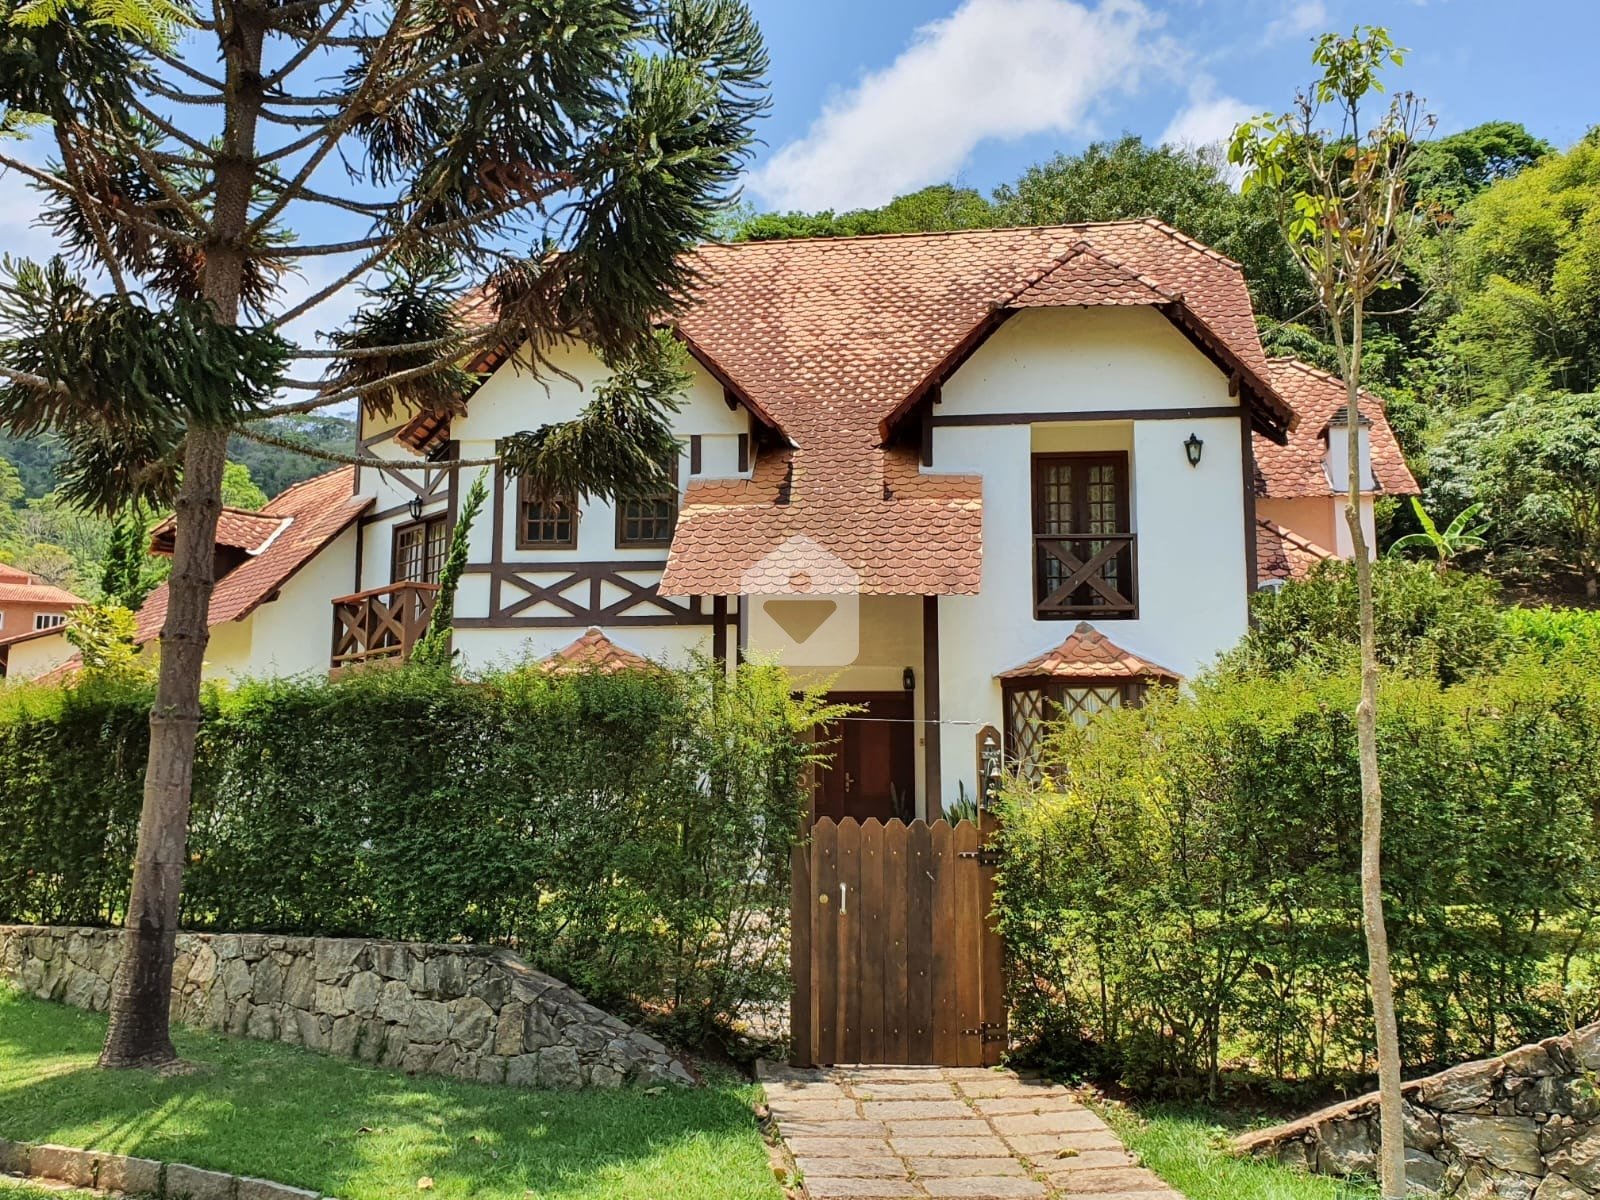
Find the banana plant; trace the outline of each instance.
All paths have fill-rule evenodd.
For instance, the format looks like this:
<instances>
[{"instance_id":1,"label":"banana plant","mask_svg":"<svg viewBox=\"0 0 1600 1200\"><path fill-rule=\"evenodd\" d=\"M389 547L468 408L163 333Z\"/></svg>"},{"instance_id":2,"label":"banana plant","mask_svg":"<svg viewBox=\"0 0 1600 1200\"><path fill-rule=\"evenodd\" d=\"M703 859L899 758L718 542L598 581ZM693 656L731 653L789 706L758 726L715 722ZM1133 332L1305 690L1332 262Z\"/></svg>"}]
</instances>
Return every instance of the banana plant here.
<instances>
[{"instance_id":1,"label":"banana plant","mask_svg":"<svg viewBox=\"0 0 1600 1200\"><path fill-rule=\"evenodd\" d=\"M1423 507L1418 498L1413 496L1410 503L1423 530L1400 537L1390 547L1390 556L1398 556L1410 550L1428 550L1436 555L1438 570L1444 571L1451 561L1466 551L1483 548L1487 544L1484 535L1488 528L1488 522L1473 523L1485 507L1482 502L1473 503L1463 510L1441 531Z\"/></svg>"}]
</instances>

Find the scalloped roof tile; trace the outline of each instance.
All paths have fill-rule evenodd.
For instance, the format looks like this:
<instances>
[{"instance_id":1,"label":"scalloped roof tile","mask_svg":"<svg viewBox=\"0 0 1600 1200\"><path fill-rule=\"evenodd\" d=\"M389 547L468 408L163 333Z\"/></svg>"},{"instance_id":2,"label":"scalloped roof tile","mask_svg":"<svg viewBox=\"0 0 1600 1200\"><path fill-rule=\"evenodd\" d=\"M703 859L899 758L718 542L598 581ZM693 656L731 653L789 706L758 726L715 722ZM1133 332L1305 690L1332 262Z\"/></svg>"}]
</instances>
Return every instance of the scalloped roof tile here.
<instances>
[{"instance_id":1,"label":"scalloped roof tile","mask_svg":"<svg viewBox=\"0 0 1600 1200\"><path fill-rule=\"evenodd\" d=\"M1258 516L1256 534L1258 583L1305 578L1316 564L1336 557L1334 553L1272 520Z\"/></svg>"},{"instance_id":2,"label":"scalloped roof tile","mask_svg":"<svg viewBox=\"0 0 1600 1200\"><path fill-rule=\"evenodd\" d=\"M581 637L540 660L541 668L552 673L560 673L593 670L608 674L632 670L656 669L656 664L646 657L617 645L599 627L590 627Z\"/></svg>"},{"instance_id":3,"label":"scalloped roof tile","mask_svg":"<svg viewBox=\"0 0 1600 1200\"><path fill-rule=\"evenodd\" d=\"M1293 357L1269 359L1270 372L1280 393L1294 407L1300 419L1283 446L1255 435L1256 494L1277 498L1333 496L1343 494L1343 488L1335 490L1327 474L1325 458L1327 426L1347 405L1345 385L1339 378ZM1373 475L1382 491L1394 495L1420 495L1420 490L1390 426L1382 399L1363 389L1359 402L1361 414L1368 422Z\"/></svg>"},{"instance_id":4,"label":"scalloped roof tile","mask_svg":"<svg viewBox=\"0 0 1600 1200\"><path fill-rule=\"evenodd\" d=\"M1080 622L1060 645L1009 670L997 674L995 678L1003 680L1049 677L1181 680L1181 676L1167 668L1136 655L1113 642L1088 622Z\"/></svg>"}]
</instances>

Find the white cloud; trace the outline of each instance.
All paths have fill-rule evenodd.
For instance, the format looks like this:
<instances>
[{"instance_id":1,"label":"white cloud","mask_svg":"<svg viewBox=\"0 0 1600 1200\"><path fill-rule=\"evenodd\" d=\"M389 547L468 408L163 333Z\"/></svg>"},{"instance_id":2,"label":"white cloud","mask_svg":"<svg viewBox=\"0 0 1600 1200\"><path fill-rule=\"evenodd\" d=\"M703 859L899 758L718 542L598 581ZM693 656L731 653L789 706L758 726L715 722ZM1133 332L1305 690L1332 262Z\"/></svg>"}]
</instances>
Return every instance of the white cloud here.
<instances>
[{"instance_id":1,"label":"white cloud","mask_svg":"<svg viewBox=\"0 0 1600 1200\"><path fill-rule=\"evenodd\" d=\"M1191 86L1188 102L1173 117L1158 139L1161 144L1194 148L1204 148L1228 141L1236 125L1259 110L1232 96L1216 94L1214 82L1203 76Z\"/></svg>"},{"instance_id":2,"label":"white cloud","mask_svg":"<svg viewBox=\"0 0 1600 1200\"><path fill-rule=\"evenodd\" d=\"M49 233L33 224L42 207L42 195L28 184L26 177L13 169L0 167L0 249L14 257L26 257L41 261L56 251L55 244ZM5 147L8 154L34 164L39 157L12 141Z\"/></svg>"},{"instance_id":3,"label":"white cloud","mask_svg":"<svg viewBox=\"0 0 1600 1200\"><path fill-rule=\"evenodd\" d=\"M869 207L955 174L980 141L1049 132L1067 134L1084 131L1095 103L1113 92L1132 88L1145 68L1177 53L1153 35L1160 21L1136 0L1103 0L1095 7L1066 0L964 0L952 15L919 28L908 46L889 66L865 76L854 88L829 102L804 136L780 148L750 179L751 186L770 206L801 209Z\"/></svg>"},{"instance_id":4,"label":"white cloud","mask_svg":"<svg viewBox=\"0 0 1600 1200\"><path fill-rule=\"evenodd\" d=\"M1328 14L1323 0L1304 0L1294 4L1282 15L1269 23L1264 32L1264 40L1269 43L1321 33L1328 29Z\"/></svg>"}]
</instances>

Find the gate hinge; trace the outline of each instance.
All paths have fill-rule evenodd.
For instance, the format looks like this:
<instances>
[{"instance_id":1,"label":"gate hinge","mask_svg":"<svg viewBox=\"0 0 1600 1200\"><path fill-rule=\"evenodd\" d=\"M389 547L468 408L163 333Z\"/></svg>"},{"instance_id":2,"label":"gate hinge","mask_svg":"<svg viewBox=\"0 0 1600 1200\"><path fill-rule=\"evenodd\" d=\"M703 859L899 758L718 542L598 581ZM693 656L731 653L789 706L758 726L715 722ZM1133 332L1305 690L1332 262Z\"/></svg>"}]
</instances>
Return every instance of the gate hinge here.
<instances>
[{"instance_id":1,"label":"gate hinge","mask_svg":"<svg viewBox=\"0 0 1600 1200\"><path fill-rule=\"evenodd\" d=\"M1000 851L990 848L984 848L976 851L964 851L958 852L957 857L963 859L976 859L983 866L997 866L1001 865Z\"/></svg>"},{"instance_id":2,"label":"gate hinge","mask_svg":"<svg viewBox=\"0 0 1600 1200\"><path fill-rule=\"evenodd\" d=\"M1005 1024L985 1022L976 1028L961 1029L962 1036L978 1036L984 1042L1002 1041L1007 1040L1006 1028Z\"/></svg>"}]
</instances>

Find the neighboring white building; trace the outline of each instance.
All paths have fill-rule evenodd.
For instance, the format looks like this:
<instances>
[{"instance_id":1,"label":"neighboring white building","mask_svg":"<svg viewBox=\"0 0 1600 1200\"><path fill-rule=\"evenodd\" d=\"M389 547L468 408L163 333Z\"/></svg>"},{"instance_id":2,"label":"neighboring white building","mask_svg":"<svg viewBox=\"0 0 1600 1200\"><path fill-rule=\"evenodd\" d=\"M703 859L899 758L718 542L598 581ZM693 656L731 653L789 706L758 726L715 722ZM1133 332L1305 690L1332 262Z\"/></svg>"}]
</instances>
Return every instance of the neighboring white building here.
<instances>
[{"instance_id":1,"label":"neighboring white building","mask_svg":"<svg viewBox=\"0 0 1600 1200\"><path fill-rule=\"evenodd\" d=\"M979 748L987 735L1025 758L1044 715L1136 701L1146 685L1195 673L1245 633L1249 595L1259 581L1297 573L1341 543L1297 505L1330 450L1295 417L1326 381L1264 356L1239 266L1156 221L706 246L696 256L701 284L673 327L693 356L693 379L673 424L682 444L674 493L632 504L537 499L497 473L456 603L454 646L467 670L534 658L604 666L767 655L867 710L842 724L831 768L819 772L816 811L834 816L920 816L978 790ZM300 485L293 554L260 548L267 527L240 520L218 552L257 554L224 574L208 669L218 675L319 670L406 655L423 627L471 469L448 470L447 460L491 457L497 438L575 417L605 372L587 347L567 345L537 377L504 349L471 364L484 378L461 415L418 413L359 429L364 453L428 470L359 467ZM1375 492L1408 486L1383 471L1393 439L1374 400ZM157 596L140 619L151 637L165 609ZM1299 479L1277 510L1274 480ZM281 497L261 518L287 513Z\"/></svg>"}]
</instances>

